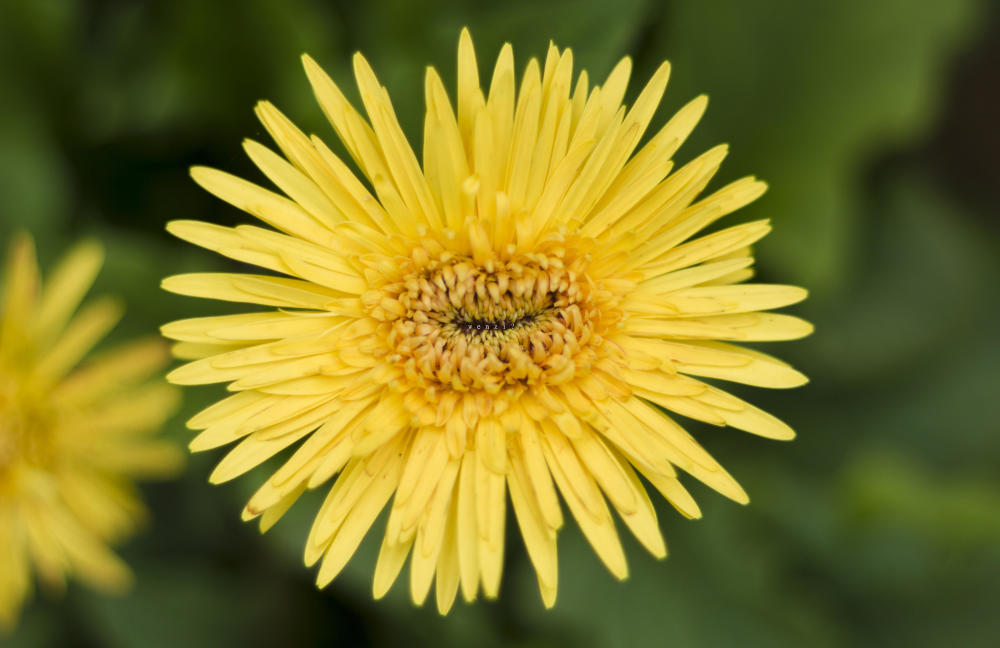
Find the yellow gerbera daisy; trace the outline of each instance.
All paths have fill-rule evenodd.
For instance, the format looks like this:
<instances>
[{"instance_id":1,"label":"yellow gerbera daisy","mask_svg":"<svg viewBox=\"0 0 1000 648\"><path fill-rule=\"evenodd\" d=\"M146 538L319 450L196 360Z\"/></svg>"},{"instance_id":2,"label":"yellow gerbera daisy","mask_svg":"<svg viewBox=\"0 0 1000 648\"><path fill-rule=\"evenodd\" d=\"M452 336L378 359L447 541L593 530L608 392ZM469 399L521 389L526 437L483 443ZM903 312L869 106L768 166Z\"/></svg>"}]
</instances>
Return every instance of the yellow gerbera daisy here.
<instances>
[{"instance_id":1,"label":"yellow gerbera daisy","mask_svg":"<svg viewBox=\"0 0 1000 648\"><path fill-rule=\"evenodd\" d=\"M435 69L428 68L422 165L406 141L386 92L360 53L353 64L367 120L353 108L332 80L306 55L303 62L317 99L367 183L359 179L317 136L307 137L268 101L257 105L257 114L285 157L249 140L245 152L286 197L218 170L194 167L191 175L208 191L281 231L247 225L230 228L186 220L168 224L174 235L232 258L287 275L189 274L166 278L164 288L175 293L276 307L264 312L178 321L163 328L184 357L199 358L168 375L175 384L227 383L234 393L191 419L196 452L239 441L210 476L213 483L231 480L299 441L297 448L249 501L243 516L270 527L306 489L334 482L306 541L305 563L321 562L317 584L324 587L340 572L386 504L392 501L374 577L374 596L383 596L411 554L411 597L422 604L435 578L438 609L447 613L460 586L466 600L497 596L501 578L508 492L547 607L555 603L557 580L556 534L563 523L559 495L610 572L623 579L628 571L608 502L643 545L660 558L667 553L640 473L686 517L699 517L699 508L678 479L677 467L740 503L748 500L742 488L669 416L669 412L778 439L792 439L793 431L772 416L692 376L715 378L771 387L794 387L807 379L781 361L728 342L782 340L808 335L812 326L797 317L759 312L800 301L807 292L792 286L738 284L751 276L750 245L770 231L766 220L732 227L689 241L695 233L763 194L765 184L746 177L696 201L727 153L722 145L674 171L671 157L698 121L707 102L700 96L677 113L638 153L633 154L664 92L670 67L665 62L629 109L621 105L632 63L625 58L601 86L591 86L585 71L572 81L572 52L551 46L543 66L531 60L516 91L512 48L501 49L488 92L481 89L472 42L464 30L459 41L457 114Z\"/></svg>"},{"instance_id":2,"label":"yellow gerbera daisy","mask_svg":"<svg viewBox=\"0 0 1000 648\"><path fill-rule=\"evenodd\" d=\"M131 572L107 545L131 534L144 517L144 509L131 479L165 475L179 468L183 455L174 444L150 438L177 405L177 390L161 381L147 382L170 358L163 340L151 338L99 353L79 370L77 364L121 317L121 303L109 298L94 300L72 317L102 264L103 252L96 242L83 242L68 254L42 289L31 238L23 234L14 237L0 291L0 570L0 628L11 629L30 590L32 567L44 584L61 590L69 574L100 590L119 591L128 585Z\"/></svg>"}]
</instances>

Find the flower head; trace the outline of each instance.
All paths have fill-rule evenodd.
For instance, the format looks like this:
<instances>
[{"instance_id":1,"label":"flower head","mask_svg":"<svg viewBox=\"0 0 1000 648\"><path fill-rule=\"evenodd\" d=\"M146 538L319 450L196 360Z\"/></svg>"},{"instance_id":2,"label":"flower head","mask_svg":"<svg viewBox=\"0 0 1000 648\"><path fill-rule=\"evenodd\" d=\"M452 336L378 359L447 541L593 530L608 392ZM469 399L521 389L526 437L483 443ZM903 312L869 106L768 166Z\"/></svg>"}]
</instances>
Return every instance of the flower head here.
<instances>
[{"instance_id":1,"label":"flower head","mask_svg":"<svg viewBox=\"0 0 1000 648\"><path fill-rule=\"evenodd\" d=\"M107 546L132 533L144 517L144 509L132 482L134 478L166 475L178 468L184 456L174 444L150 438L177 405L177 390L160 381L147 382L169 359L164 342L150 338L98 353L78 369L77 365L120 319L122 309L118 301L106 298L91 301L73 316L102 263L102 249L94 242L82 243L70 252L42 286L30 237L18 234L13 241L0 288L0 628L11 628L30 590L33 570L45 585L61 589L70 574L98 589L117 592L129 584L130 570Z\"/></svg>"},{"instance_id":2,"label":"flower head","mask_svg":"<svg viewBox=\"0 0 1000 648\"><path fill-rule=\"evenodd\" d=\"M374 596L384 595L409 557L413 601L423 603L434 580L440 612L448 611L460 587L466 600L497 596L502 571L507 493L547 606L556 600L556 535L563 523L559 494L604 564L620 579L628 574L611 509L651 553L667 553L641 474L686 517L699 517L699 508L679 481L678 468L737 501L746 502L744 490L671 417L675 414L785 440L794 432L772 416L702 381L701 376L772 387L801 386L805 376L775 359L730 343L804 337L811 325L792 316L761 312L802 300L806 291L792 286L740 284L752 275L750 245L770 231L766 221L738 225L692 240L698 231L763 194L765 184L746 177L698 200L727 152L718 146L674 171L671 158L705 110L704 96L691 101L636 153L668 81L669 65L663 64L629 109L622 105L631 65L625 58L601 86L590 86L586 72L572 79L572 53L551 46L543 66L531 60L516 90L512 49L503 46L487 92L482 91L470 36L464 31L459 42L457 112L434 68L428 69L422 162L406 142L387 94L360 53L353 62L366 120L311 58L303 58L316 97L364 179L359 179L317 136L307 137L267 101L256 112L284 156L249 140L246 153L285 196L216 170L195 167L192 177L209 191L277 229L176 221L167 229L185 240L282 275L190 274L165 279L167 291L272 307L262 312L178 321L162 329L192 361L168 376L178 384L228 383L233 394L192 418L195 451L236 443L211 476L213 483L234 478L294 444L284 463L248 502L243 517L271 526L305 490L334 482L305 543L306 564L320 562L318 584L325 587L342 569L382 510L392 500L374 578Z\"/></svg>"}]
</instances>

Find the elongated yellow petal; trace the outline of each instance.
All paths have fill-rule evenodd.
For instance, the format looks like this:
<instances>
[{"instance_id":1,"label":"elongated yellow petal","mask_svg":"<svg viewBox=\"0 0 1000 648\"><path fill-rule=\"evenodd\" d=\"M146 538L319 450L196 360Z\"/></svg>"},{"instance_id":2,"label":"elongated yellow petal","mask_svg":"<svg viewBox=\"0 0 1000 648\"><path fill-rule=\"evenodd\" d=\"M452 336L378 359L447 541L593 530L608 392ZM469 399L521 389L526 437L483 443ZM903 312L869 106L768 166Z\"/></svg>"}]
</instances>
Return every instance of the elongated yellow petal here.
<instances>
[{"instance_id":1,"label":"elongated yellow petal","mask_svg":"<svg viewBox=\"0 0 1000 648\"><path fill-rule=\"evenodd\" d=\"M373 583L373 595L374 599L380 599L386 595L396 580L404 565L414 541L413 537L403 542L390 541L388 534L383 539L376 564Z\"/></svg>"},{"instance_id":2,"label":"elongated yellow petal","mask_svg":"<svg viewBox=\"0 0 1000 648\"><path fill-rule=\"evenodd\" d=\"M50 384L64 377L117 323L121 317L124 309L120 301L110 298L102 298L85 307L71 322L51 347L40 355L35 373L44 382Z\"/></svg>"},{"instance_id":3,"label":"elongated yellow petal","mask_svg":"<svg viewBox=\"0 0 1000 648\"><path fill-rule=\"evenodd\" d=\"M461 462L451 458L441 473L433 495L422 515L414 546L413 558L411 562L411 597L416 604L421 605L426 597L437 570L442 550L454 484ZM450 560L451 556L446 556L444 560Z\"/></svg>"},{"instance_id":4,"label":"elongated yellow petal","mask_svg":"<svg viewBox=\"0 0 1000 648\"><path fill-rule=\"evenodd\" d=\"M447 524L442 542L441 554L437 564L436 579L436 602L440 614L445 615L449 612L459 589L460 573L460 566L457 546L458 508L457 485L456 481L456 490L452 494L449 508Z\"/></svg>"},{"instance_id":5,"label":"elongated yellow petal","mask_svg":"<svg viewBox=\"0 0 1000 648\"><path fill-rule=\"evenodd\" d=\"M568 442L556 431L548 430L543 445L548 465L563 497L584 534L605 565L614 576L620 579L627 578L628 572L623 551L608 508L593 479L580 463Z\"/></svg>"},{"instance_id":6,"label":"elongated yellow petal","mask_svg":"<svg viewBox=\"0 0 1000 648\"><path fill-rule=\"evenodd\" d=\"M166 345L159 339L145 339L121 346L97 356L82 369L74 372L57 386L53 392L55 397L76 403L81 403L95 400L125 386L148 377L164 365L168 357Z\"/></svg>"},{"instance_id":7,"label":"elongated yellow petal","mask_svg":"<svg viewBox=\"0 0 1000 648\"><path fill-rule=\"evenodd\" d=\"M37 338L44 340L50 340L64 327L92 284L103 262L104 256L102 247L95 241L83 241L71 250L56 268L46 282L39 304L35 325Z\"/></svg>"},{"instance_id":8,"label":"elongated yellow petal","mask_svg":"<svg viewBox=\"0 0 1000 648\"><path fill-rule=\"evenodd\" d=\"M376 476L347 513L326 550L317 578L317 586L324 587L336 577L356 550L361 541L395 489L401 465L397 455L396 460L390 459L381 472Z\"/></svg>"},{"instance_id":9,"label":"elongated yellow petal","mask_svg":"<svg viewBox=\"0 0 1000 648\"><path fill-rule=\"evenodd\" d=\"M673 344L666 351L676 360L675 365L678 371L692 375L729 380L761 387L778 388L788 388L801 386L809 381L804 375L778 359L763 353L729 344L709 342L692 342L685 344Z\"/></svg>"},{"instance_id":10,"label":"elongated yellow petal","mask_svg":"<svg viewBox=\"0 0 1000 648\"><path fill-rule=\"evenodd\" d=\"M217 484L232 480L250 470L308 434L313 430L313 424L308 422L303 425L294 426L288 433L272 437L268 437L259 431L252 434L227 454L218 465L209 478L212 483Z\"/></svg>"},{"instance_id":11,"label":"elongated yellow petal","mask_svg":"<svg viewBox=\"0 0 1000 648\"><path fill-rule=\"evenodd\" d=\"M370 180L377 175L386 175L385 163L380 154L374 132L350 104L333 81L311 57L303 55L303 65L318 102L355 162Z\"/></svg>"},{"instance_id":12,"label":"elongated yellow petal","mask_svg":"<svg viewBox=\"0 0 1000 648\"><path fill-rule=\"evenodd\" d=\"M335 292L308 282L261 275L253 275L218 273L193 273L169 277L163 280L162 286L165 290L183 295L288 308L308 308L321 309L338 298Z\"/></svg>"},{"instance_id":13,"label":"elongated yellow petal","mask_svg":"<svg viewBox=\"0 0 1000 648\"><path fill-rule=\"evenodd\" d=\"M0 353L7 355L25 344L26 332L19 322L19 318L35 311L38 294L38 271L33 240L22 231L13 236L5 265L1 283L2 297L0 304Z\"/></svg>"},{"instance_id":14,"label":"elongated yellow petal","mask_svg":"<svg viewBox=\"0 0 1000 648\"><path fill-rule=\"evenodd\" d=\"M642 282L641 286L642 290L657 294L667 294L677 290L705 283L733 273L745 268L753 263L753 259L748 256L714 262L706 263L693 267L664 274Z\"/></svg>"},{"instance_id":15,"label":"elongated yellow petal","mask_svg":"<svg viewBox=\"0 0 1000 648\"><path fill-rule=\"evenodd\" d=\"M519 460L512 457L512 469L508 477L508 484L516 518L529 555L534 566L543 596L550 590L554 592L558 577L558 565L556 551L556 533L547 524L530 489L530 483L525 468ZM554 601L545 600L546 607L551 607Z\"/></svg>"},{"instance_id":16,"label":"elongated yellow petal","mask_svg":"<svg viewBox=\"0 0 1000 648\"><path fill-rule=\"evenodd\" d=\"M752 341L772 341L797 339L809 335L813 330L812 325L800 318L788 315L769 313L747 313L743 314L712 315L703 317L674 319L634 318L626 323L623 330L630 335L645 337L684 339L706 339Z\"/></svg>"},{"instance_id":17,"label":"elongated yellow petal","mask_svg":"<svg viewBox=\"0 0 1000 648\"><path fill-rule=\"evenodd\" d=\"M476 485L476 472L477 460L475 450L470 450L463 455L457 494L457 516L458 520L456 532L457 551L459 562L460 584L463 597L468 603L475 599L479 586L481 570L478 555L478 519Z\"/></svg>"}]
</instances>

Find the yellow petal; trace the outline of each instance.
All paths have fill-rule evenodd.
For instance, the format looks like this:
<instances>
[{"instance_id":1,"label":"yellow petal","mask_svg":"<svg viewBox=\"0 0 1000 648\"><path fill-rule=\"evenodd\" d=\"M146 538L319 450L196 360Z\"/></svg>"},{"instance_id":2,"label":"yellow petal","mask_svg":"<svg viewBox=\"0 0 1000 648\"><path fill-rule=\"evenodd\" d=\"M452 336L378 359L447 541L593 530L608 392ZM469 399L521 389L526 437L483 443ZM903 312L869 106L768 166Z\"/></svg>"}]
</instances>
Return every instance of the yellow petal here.
<instances>
[{"instance_id":1,"label":"yellow petal","mask_svg":"<svg viewBox=\"0 0 1000 648\"><path fill-rule=\"evenodd\" d=\"M688 347L690 351L682 354L688 361L675 357L675 365L678 371L688 374L733 381L756 386L774 388L789 388L801 386L808 382L808 378L782 361L763 353L729 344L710 342L693 342L686 344L673 344L673 349Z\"/></svg>"},{"instance_id":2,"label":"yellow petal","mask_svg":"<svg viewBox=\"0 0 1000 648\"><path fill-rule=\"evenodd\" d=\"M340 212L313 181L283 158L258 142L248 139L243 142L245 152L262 172L290 198L312 216L315 220L329 228L343 220Z\"/></svg>"},{"instance_id":3,"label":"yellow petal","mask_svg":"<svg viewBox=\"0 0 1000 648\"><path fill-rule=\"evenodd\" d=\"M391 447L386 450L390 456L381 469L367 481L366 486L348 510L341 514L333 507L325 510L326 516L332 516L332 520L325 519L323 511L316 519L321 528L331 523L337 527L327 548L317 576L317 586L321 588L329 584L339 573L349 560L387 502L397 485L402 464L401 453ZM311 532L310 543L314 542Z\"/></svg>"},{"instance_id":4,"label":"yellow petal","mask_svg":"<svg viewBox=\"0 0 1000 648\"><path fill-rule=\"evenodd\" d=\"M16 348L24 346L26 332L22 321L26 314L35 312L38 295L39 280L34 243L27 233L19 232L12 238L0 286L0 338L0 350L6 355Z\"/></svg>"},{"instance_id":5,"label":"yellow petal","mask_svg":"<svg viewBox=\"0 0 1000 648\"><path fill-rule=\"evenodd\" d=\"M73 312L77 308L93 282L103 262L104 256L103 247L96 241L88 240L77 244L62 260L48 278L42 293L35 322L35 335L42 340L51 339L65 326Z\"/></svg>"},{"instance_id":6,"label":"yellow petal","mask_svg":"<svg viewBox=\"0 0 1000 648\"><path fill-rule=\"evenodd\" d=\"M192 167L191 177L202 187L217 197L283 231L306 240L325 245L332 240L330 230L322 225L301 207L291 200L238 177L222 171L205 167Z\"/></svg>"},{"instance_id":7,"label":"yellow petal","mask_svg":"<svg viewBox=\"0 0 1000 648\"><path fill-rule=\"evenodd\" d=\"M121 317L124 309L119 301L109 298L101 298L84 307L82 311L76 315L52 346L39 355L35 373L41 380L52 383L66 375L117 323Z\"/></svg>"},{"instance_id":8,"label":"yellow petal","mask_svg":"<svg viewBox=\"0 0 1000 648\"><path fill-rule=\"evenodd\" d=\"M511 471L508 476L508 484L516 518L530 558L535 570L541 588L556 588L558 577L558 565L556 549L556 535L553 529L547 525L538 506L538 502L530 490L530 483L525 466L519 459L512 455L511 460Z\"/></svg>"},{"instance_id":9,"label":"yellow petal","mask_svg":"<svg viewBox=\"0 0 1000 648\"><path fill-rule=\"evenodd\" d=\"M456 478L460 465L460 460L451 459L440 473L433 495L422 514L411 562L411 598L418 606L423 604L435 575L443 547L447 521ZM444 556L447 561L451 556Z\"/></svg>"},{"instance_id":10,"label":"yellow petal","mask_svg":"<svg viewBox=\"0 0 1000 648\"><path fill-rule=\"evenodd\" d=\"M373 583L373 598L378 599L383 598L391 588L400 573L415 539L413 538L400 542L391 541L388 535L385 535L376 562Z\"/></svg>"},{"instance_id":11,"label":"yellow petal","mask_svg":"<svg viewBox=\"0 0 1000 648\"><path fill-rule=\"evenodd\" d=\"M468 450L463 457L458 484L457 503L457 526L456 535L459 564L461 590L464 599L469 602L475 599L478 591L481 571L478 553L478 511L476 487L476 467L478 463L475 450Z\"/></svg>"},{"instance_id":12,"label":"yellow petal","mask_svg":"<svg viewBox=\"0 0 1000 648\"><path fill-rule=\"evenodd\" d=\"M440 614L445 615L450 611L458 591L460 578L460 570L457 533L458 523L458 493L456 480L455 491L452 495L449 508L448 519L436 572L436 602Z\"/></svg>"},{"instance_id":13,"label":"yellow petal","mask_svg":"<svg viewBox=\"0 0 1000 648\"><path fill-rule=\"evenodd\" d=\"M221 273L192 273L167 277L161 284L163 289L175 293L190 296L287 308L300 308L323 309L338 297L337 293L308 282L298 280L260 275Z\"/></svg>"},{"instance_id":14,"label":"yellow petal","mask_svg":"<svg viewBox=\"0 0 1000 648\"><path fill-rule=\"evenodd\" d=\"M557 430L546 430L542 445L550 471L580 528L604 564L616 578L623 579L627 577L628 571L623 551L608 508L593 479L581 464L572 448Z\"/></svg>"}]
</instances>

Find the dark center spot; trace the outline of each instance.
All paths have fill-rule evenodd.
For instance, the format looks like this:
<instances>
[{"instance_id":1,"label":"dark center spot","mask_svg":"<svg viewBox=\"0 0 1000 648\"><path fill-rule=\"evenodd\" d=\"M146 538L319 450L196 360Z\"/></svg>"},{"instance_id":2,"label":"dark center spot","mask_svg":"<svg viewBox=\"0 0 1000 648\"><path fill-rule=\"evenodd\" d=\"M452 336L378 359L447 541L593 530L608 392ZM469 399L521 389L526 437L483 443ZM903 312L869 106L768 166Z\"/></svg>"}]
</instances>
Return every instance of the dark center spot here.
<instances>
[{"instance_id":1,"label":"dark center spot","mask_svg":"<svg viewBox=\"0 0 1000 648\"><path fill-rule=\"evenodd\" d=\"M492 320L480 318L472 318L460 316L455 319L454 323L458 330L464 334L470 334L513 330L534 322L537 316L534 314L531 314L513 318Z\"/></svg>"}]
</instances>

